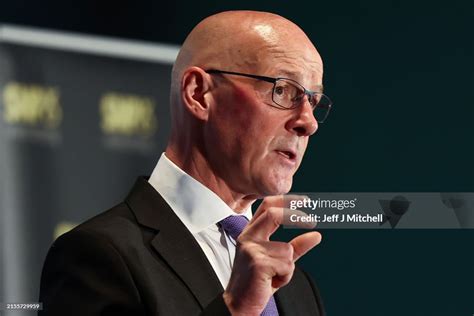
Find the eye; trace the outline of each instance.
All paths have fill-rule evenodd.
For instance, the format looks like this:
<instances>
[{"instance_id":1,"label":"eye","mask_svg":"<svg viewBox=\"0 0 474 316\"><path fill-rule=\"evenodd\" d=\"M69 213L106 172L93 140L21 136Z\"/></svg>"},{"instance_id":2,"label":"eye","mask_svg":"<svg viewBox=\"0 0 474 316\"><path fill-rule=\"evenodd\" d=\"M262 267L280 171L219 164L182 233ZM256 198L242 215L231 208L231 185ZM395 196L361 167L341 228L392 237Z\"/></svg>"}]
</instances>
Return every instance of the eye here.
<instances>
[{"instance_id":1,"label":"eye","mask_svg":"<svg viewBox=\"0 0 474 316\"><path fill-rule=\"evenodd\" d=\"M303 93L298 93L300 94L296 94L293 98L292 101L297 102L302 102L300 101L304 98L305 94Z\"/></svg>"},{"instance_id":2,"label":"eye","mask_svg":"<svg viewBox=\"0 0 474 316\"><path fill-rule=\"evenodd\" d=\"M283 95L285 92L285 90L283 86L276 86L274 90L275 94L279 95Z\"/></svg>"}]
</instances>

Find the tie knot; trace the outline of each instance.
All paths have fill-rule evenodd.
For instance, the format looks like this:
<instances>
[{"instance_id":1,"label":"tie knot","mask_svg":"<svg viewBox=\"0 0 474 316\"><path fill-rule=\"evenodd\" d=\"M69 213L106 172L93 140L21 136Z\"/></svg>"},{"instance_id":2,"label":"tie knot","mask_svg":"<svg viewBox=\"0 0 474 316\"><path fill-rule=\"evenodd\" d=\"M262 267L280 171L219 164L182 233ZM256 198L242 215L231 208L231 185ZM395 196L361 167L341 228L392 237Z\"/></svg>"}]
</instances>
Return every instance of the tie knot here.
<instances>
[{"instance_id":1,"label":"tie knot","mask_svg":"<svg viewBox=\"0 0 474 316\"><path fill-rule=\"evenodd\" d=\"M234 239L237 239L240 234L248 223L248 219L244 216L243 215L240 215L236 216L229 216L225 218L219 222L220 225L226 232L229 235Z\"/></svg>"}]
</instances>

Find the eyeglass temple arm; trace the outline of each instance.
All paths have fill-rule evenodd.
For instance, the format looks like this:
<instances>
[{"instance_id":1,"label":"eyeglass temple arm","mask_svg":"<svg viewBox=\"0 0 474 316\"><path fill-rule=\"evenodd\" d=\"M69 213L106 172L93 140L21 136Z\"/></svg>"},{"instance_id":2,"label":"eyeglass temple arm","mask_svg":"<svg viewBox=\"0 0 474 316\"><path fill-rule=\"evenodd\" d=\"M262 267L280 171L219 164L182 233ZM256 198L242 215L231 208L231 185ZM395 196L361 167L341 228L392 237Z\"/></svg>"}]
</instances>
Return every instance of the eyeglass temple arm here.
<instances>
[{"instance_id":1,"label":"eyeglass temple arm","mask_svg":"<svg viewBox=\"0 0 474 316\"><path fill-rule=\"evenodd\" d=\"M276 82L276 78L274 78L263 76L249 74L234 72L228 71L224 71L212 69L208 70L206 70L206 72L212 74L212 73L217 74L219 73L224 74L234 75L247 77L256 79L272 83L274 83Z\"/></svg>"}]
</instances>

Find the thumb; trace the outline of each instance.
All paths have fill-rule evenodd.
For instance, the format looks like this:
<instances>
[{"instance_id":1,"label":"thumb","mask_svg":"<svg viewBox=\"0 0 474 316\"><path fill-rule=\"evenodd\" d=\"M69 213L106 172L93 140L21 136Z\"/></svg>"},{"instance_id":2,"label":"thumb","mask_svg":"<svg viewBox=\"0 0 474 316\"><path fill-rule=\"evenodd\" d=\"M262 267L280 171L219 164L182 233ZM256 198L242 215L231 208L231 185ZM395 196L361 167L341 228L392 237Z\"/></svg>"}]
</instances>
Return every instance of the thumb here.
<instances>
[{"instance_id":1,"label":"thumb","mask_svg":"<svg viewBox=\"0 0 474 316\"><path fill-rule=\"evenodd\" d=\"M294 253L293 260L296 261L310 250L321 242L322 237L319 232L313 231L315 232L309 232L298 236L293 239L289 242L294 248Z\"/></svg>"}]
</instances>

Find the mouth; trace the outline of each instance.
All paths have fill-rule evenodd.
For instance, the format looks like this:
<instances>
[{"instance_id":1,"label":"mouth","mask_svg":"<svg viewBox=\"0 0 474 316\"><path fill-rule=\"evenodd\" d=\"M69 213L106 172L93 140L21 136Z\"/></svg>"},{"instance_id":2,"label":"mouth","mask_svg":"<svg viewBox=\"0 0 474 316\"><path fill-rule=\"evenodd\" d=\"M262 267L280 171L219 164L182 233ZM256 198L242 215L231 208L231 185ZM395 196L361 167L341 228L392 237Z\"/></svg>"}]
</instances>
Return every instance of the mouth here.
<instances>
[{"instance_id":1,"label":"mouth","mask_svg":"<svg viewBox=\"0 0 474 316\"><path fill-rule=\"evenodd\" d=\"M282 156L288 160L292 162L296 162L296 157L297 157L295 152L291 150L276 150L277 153Z\"/></svg>"}]
</instances>

